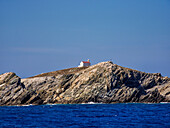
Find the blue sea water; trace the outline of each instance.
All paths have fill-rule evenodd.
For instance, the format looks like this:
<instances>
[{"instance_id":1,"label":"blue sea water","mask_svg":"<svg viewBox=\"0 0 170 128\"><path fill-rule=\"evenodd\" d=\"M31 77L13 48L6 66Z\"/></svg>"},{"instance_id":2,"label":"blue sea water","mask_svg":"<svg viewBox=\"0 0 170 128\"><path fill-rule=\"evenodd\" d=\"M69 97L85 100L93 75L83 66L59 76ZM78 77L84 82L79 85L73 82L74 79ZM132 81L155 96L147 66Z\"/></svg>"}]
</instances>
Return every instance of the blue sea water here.
<instances>
[{"instance_id":1,"label":"blue sea water","mask_svg":"<svg viewBox=\"0 0 170 128\"><path fill-rule=\"evenodd\" d=\"M35 128L50 127L79 128L89 127L106 128L115 127L119 128L124 127L147 127L151 127L158 128L156 127L165 128L170 128L170 104L138 104L135 103L131 104L83 104L61 105L51 105L29 106L0 106L0 128L14 128L33 127Z\"/></svg>"}]
</instances>

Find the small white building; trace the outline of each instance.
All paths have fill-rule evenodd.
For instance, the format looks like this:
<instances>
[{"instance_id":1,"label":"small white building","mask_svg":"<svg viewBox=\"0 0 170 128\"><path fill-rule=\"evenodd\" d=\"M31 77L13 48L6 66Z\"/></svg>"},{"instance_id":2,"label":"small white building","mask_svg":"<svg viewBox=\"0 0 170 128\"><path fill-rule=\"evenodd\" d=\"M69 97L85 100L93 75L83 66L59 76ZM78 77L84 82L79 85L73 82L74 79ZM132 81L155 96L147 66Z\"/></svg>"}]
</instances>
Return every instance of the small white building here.
<instances>
[{"instance_id":1,"label":"small white building","mask_svg":"<svg viewBox=\"0 0 170 128\"><path fill-rule=\"evenodd\" d=\"M90 60L89 62L89 58L88 61L81 61L79 66L77 67L87 67L91 65Z\"/></svg>"}]
</instances>

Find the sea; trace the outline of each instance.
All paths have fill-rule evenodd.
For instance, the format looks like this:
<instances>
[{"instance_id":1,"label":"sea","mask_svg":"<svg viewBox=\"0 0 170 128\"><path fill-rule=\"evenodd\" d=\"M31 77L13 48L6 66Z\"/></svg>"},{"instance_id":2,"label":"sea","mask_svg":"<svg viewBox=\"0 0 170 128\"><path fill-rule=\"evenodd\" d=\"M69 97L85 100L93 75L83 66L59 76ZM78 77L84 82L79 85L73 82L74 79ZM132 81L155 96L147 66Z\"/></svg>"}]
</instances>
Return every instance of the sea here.
<instances>
[{"instance_id":1,"label":"sea","mask_svg":"<svg viewBox=\"0 0 170 128\"><path fill-rule=\"evenodd\" d=\"M42 105L36 106L32 105L26 106L0 106L0 128L89 128L129 128L133 127L146 128L170 128L170 103L148 104L138 103L134 103L102 104L96 104L91 103L87 104L68 104Z\"/></svg>"}]
</instances>

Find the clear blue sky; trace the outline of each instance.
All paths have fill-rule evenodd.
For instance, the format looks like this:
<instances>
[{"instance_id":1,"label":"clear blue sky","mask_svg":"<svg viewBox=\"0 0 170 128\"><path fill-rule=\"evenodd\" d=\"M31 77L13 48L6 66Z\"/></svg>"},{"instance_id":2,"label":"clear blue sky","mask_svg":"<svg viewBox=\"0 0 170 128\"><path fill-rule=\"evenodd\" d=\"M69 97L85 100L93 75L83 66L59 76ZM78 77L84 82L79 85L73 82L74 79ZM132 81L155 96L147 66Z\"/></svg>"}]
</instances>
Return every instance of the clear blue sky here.
<instances>
[{"instance_id":1,"label":"clear blue sky","mask_svg":"<svg viewBox=\"0 0 170 128\"><path fill-rule=\"evenodd\" d=\"M116 64L146 72L154 73L159 72L164 76L170 77L170 0L0 0L0 73L9 72L14 72L22 78L27 77L46 72L69 68L78 66L81 60L90 59L93 65L103 61L112 61Z\"/></svg>"}]
</instances>

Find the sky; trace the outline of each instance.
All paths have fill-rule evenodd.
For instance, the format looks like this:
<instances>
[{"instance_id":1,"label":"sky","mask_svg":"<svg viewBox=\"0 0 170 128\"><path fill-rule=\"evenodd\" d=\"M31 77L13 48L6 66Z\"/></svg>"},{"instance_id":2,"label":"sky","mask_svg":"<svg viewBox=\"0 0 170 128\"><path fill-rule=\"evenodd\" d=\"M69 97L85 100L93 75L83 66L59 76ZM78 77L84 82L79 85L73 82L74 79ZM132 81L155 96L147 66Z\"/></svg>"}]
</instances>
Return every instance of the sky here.
<instances>
[{"instance_id":1,"label":"sky","mask_svg":"<svg viewBox=\"0 0 170 128\"><path fill-rule=\"evenodd\" d=\"M90 59L92 65L105 61L111 61L115 64L145 72L155 73L159 72L164 76L170 77L170 0L89 0L14 0L0 0L0 74L7 72L14 72L22 78L33 76L41 73L59 70L78 66L80 62Z\"/></svg>"}]
</instances>

